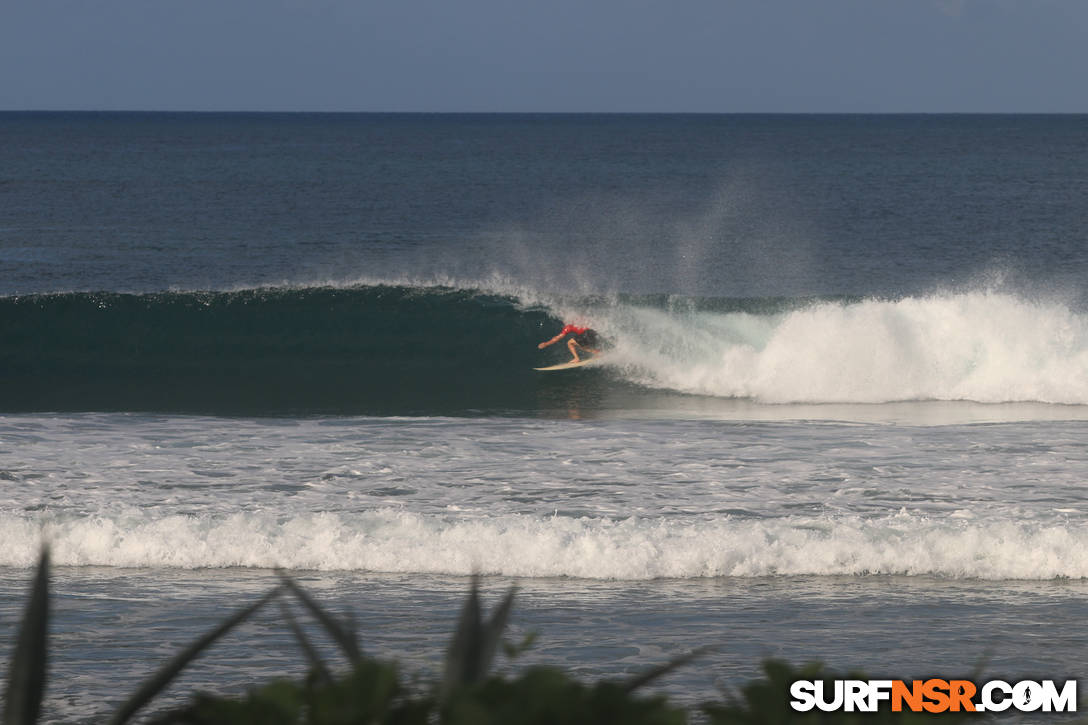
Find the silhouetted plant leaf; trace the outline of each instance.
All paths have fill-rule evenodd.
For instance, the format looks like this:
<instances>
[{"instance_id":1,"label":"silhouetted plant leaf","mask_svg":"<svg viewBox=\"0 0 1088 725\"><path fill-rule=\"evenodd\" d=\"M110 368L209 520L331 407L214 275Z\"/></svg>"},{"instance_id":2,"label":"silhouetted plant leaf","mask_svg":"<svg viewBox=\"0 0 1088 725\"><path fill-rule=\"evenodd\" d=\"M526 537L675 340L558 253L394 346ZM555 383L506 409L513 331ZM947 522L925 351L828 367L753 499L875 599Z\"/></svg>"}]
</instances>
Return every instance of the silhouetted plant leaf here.
<instances>
[{"instance_id":1,"label":"silhouetted plant leaf","mask_svg":"<svg viewBox=\"0 0 1088 725\"><path fill-rule=\"evenodd\" d=\"M303 631L284 600L280 598L279 603L281 611L300 647L308 659L312 671L324 682L332 682L332 677L324 662Z\"/></svg>"},{"instance_id":2,"label":"silhouetted plant leaf","mask_svg":"<svg viewBox=\"0 0 1088 725\"><path fill-rule=\"evenodd\" d=\"M306 707L305 695L299 686L292 682L277 680L249 692L242 698L226 698L208 694L197 694L189 705L163 714L152 719L150 725L214 725L218 723L234 725L296 725L302 721L301 716Z\"/></svg>"},{"instance_id":3,"label":"silhouetted plant leaf","mask_svg":"<svg viewBox=\"0 0 1088 725\"><path fill-rule=\"evenodd\" d=\"M458 688L471 686L483 680L489 670L507 622L516 590L512 587L485 624L482 620L479 593L479 575L474 575L471 580L470 591L462 608L457 627L447 654L446 663L441 692L444 700Z\"/></svg>"},{"instance_id":4,"label":"silhouetted plant leaf","mask_svg":"<svg viewBox=\"0 0 1088 725\"><path fill-rule=\"evenodd\" d=\"M124 723L159 693L194 659L204 650L229 631L240 624L282 591L282 586L276 586L257 601L239 611L176 655L153 676L146 681L117 711L109 721L112 724Z\"/></svg>"},{"instance_id":5,"label":"silhouetted plant leaf","mask_svg":"<svg viewBox=\"0 0 1088 725\"><path fill-rule=\"evenodd\" d=\"M559 669L551 667L532 667L514 679L490 677L475 687L454 692L442 711L442 725L553 725L558 722L567 725L599 725L603 723L621 723L625 725L683 725L687 722L685 710L668 704L664 696L643 697L631 694L619 683L603 681L589 687Z\"/></svg>"},{"instance_id":6,"label":"silhouetted plant leaf","mask_svg":"<svg viewBox=\"0 0 1088 725\"><path fill-rule=\"evenodd\" d=\"M455 632L448 650L442 685L442 699L446 699L455 690L475 680L475 669L478 663L482 628L478 592L479 577L475 574L471 580L469 595L464 602Z\"/></svg>"},{"instance_id":7,"label":"silhouetted plant leaf","mask_svg":"<svg viewBox=\"0 0 1088 725\"><path fill-rule=\"evenodd\" d=\"M49 615L48 588L50 554L47 546L43 546L30 596L20 628L11 662L3 714L3 725L32 725L37 720L45 688L47 657L47 636Z\"/></svg>"},{"instance_id":8,"label":"silhouetted plant leaf","mask_svg":"<svg viewBox=\"0 0 1088 725\"><path fill-rule=\"evenodd\" d=\"M675 669L686 664L714 648L707 646L695 650L689 653L679 656L668 662L654 667L647 671L627 681L623 686L625 692L631 692L661 677Z\"/></svg>"},{"instance_id":9,"label":"silhouetted plant leaf","mask_svg":"<svg viewBox=\"0 0 1088 725\"><path fill-rule=\"evenodd\" d=\"M504 641L503 645L504 652L508 659L514 659L530 649L537 638L538 634L535 630L526 634L522 641L516 644Z\"/></svg>"},{"instance_id":10,"label":"silhouetted plant leaf","mask_svg":"<svg viewBox=\"0 0 1088 725\"><path fill-rule=\"evenodd\" d=\"M478 666L477 678L483 678L490 668L507 623L512 606L516 590L513 586L493 612L482 632L483 640L481 644L480 659Z\"/></svg>"},{"instance_id":11,"label":"silhouetted plant leaf","mask_svg":"<svg viewBox=\"0 0 1088 725\"><path fill-rule=\"evenodd\" d=\"M342 650L353 666L358 664L361 660L361 654L353 629L347 629L328 613L304 590L285 573L280 570L279 575L284 583L296 597L302 603L308 608Z\"/></svg>"}]
</instances>

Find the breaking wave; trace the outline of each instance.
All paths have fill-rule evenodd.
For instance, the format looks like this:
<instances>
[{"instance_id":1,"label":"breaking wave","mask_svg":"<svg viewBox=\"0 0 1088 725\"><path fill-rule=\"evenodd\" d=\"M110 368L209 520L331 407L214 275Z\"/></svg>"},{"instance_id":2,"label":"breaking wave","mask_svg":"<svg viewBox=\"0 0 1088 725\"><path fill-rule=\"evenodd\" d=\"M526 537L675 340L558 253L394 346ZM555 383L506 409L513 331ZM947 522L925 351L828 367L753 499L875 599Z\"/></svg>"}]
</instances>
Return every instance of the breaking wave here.
<instances>
[{"instance_id":1,"label":"breaking wave","mask_svg":"<svg viewBox=\"0 0 1088 725\"><path fill-rule=\"evenodd\" d=\"M790 517L769 519L719 518L693 520L538 517L511 514L476 518L446 517L387 508L361 513L315 513L278 517L272 514L176 515L161 517L135 509L124 515L54 518L45 527L57 565L160 568L284 567L309 570L339 570L464 575L476 572L517 577L566 577L627 580L784 575L892 575L934 576L958 579L1043 579L1088 577L1088 531L1074 522L1031 523L1010 521L981 522L953 517L930 518L905 512L881 517ZM7 544L0 554L0 566L30 566L37 555L43 520L9 514L0 516L0 535Z\"/></svg>"},{"instance_id":2,"label":"breaking wave","mask_svg":"<svg viewBox=\"0 0 1088 725\"><path fill-rule=\"evenodd\" d=\"M626 297L543 300L526 293L505 294L470 288L368 285L364 286L134 294L68 293L0 298L0 411L151 411L226 414L464 414L476 411L530 411L555 405L565 387L576 385L590 402L618 387L724 398L741 398L760 403L879 403L923 400L1088 404L1088 315L1059 302L1040 302L1004 293L970 292L895 299L765 299ZM606 365L561 376L536 374L530 369L564 355L561 344L540 353L535 344L556 332L563 319L587 320L611 342Z\"/></svg>"}]
</instances>

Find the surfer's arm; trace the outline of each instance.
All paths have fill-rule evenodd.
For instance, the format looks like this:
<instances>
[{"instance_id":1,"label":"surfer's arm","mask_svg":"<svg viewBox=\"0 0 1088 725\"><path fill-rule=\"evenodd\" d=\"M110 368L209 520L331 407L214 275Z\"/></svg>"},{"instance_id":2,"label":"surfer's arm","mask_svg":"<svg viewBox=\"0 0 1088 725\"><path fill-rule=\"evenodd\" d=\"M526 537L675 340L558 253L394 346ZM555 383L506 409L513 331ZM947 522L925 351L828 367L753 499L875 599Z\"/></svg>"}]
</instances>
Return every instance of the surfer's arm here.
<instances>
[{"instance_id":1,"label":"surfer's arm","mask_svg":"<svg viewBox=\"0 0 1088 725\"><path fill-rule=\"evenodd\" d=\"M544 342L538 343L538 349L542 349L561 340L566 334L565 330L551 339Z\"/></svg>"}]
</instances>

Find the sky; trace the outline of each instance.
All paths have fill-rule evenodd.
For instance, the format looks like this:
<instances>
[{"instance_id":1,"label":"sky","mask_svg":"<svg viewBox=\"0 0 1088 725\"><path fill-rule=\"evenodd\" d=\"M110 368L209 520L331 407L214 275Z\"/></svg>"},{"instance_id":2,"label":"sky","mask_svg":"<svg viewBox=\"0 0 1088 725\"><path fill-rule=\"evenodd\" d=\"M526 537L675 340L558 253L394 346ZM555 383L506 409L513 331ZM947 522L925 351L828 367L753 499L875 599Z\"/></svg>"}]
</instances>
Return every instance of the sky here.
<instances>
[{"instance_id":1,"label":"sky","mask_svg":"<svg viewBox=\"0 0 1088 725\"><path fill-rule=\"evenodd\" d=\"M0 110L389 111L454 112L689 112L710 113L809 112L1088 112L1088 0L0 0Z\"/></svg>"}]
</instances>

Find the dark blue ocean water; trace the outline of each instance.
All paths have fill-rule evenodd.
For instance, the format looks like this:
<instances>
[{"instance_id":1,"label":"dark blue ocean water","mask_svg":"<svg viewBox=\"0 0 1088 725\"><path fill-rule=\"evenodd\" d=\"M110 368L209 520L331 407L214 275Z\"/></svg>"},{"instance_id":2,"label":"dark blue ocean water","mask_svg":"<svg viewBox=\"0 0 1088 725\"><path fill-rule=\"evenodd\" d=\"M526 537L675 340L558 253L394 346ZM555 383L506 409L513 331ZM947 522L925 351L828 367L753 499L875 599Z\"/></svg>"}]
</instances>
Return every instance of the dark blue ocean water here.
<instances>
[{"instance_id":1,"label":"dark blue ocean water","mask_svg":"<svg viewBox=\"0 0 1088 725\"><path fill-rule=\"evenodd\" d=\"M0 410L153 410L223 414L331 413L364 414L529 411L556 407L554 391L528 370L541 361L534 345L567 315L590 317L637 364L647 359L632 348L665 337L646 310L754 315L776 327L776 315L808 304L996 291L1082 309L1088 260L1082 222L1088 212L1088 118L1077 116L666 116L147 114L0 114L0 275ZM668 370L624 371L621 380L665 390L777 401L870 402L905 399L1039 400L1071 404L1088 401L1079 390L958 390L946 381L899 390L835 392L820 384L800 393L762 387L745 372L728 371L745 384L728 388L689 373L719 349L676 350L710 336L717 342L753 342L734 319L732 340L689 316L673 319L684 334L664 343ZM858 339L842 322L824 321L812 333ZM951 323L965 330L978 327L977 313ZM620 407L645 405L628 388ZM588 401L602 399L602 387L589 383Z\"/></svg>"},{"instance_id":2,"label":"dark blue ocean water","mask_svg":"<svg viewBox=\"0 0 1088 725\"><path fill-rule=\"evenodd\" d=\"M489 597L520 582L513 634L539 629L539 644L522 661L560 664L585 677L632 675L708 642L722 647L662 683L682 703L712 699L758 675L761 656L819 660L885 677L963 676L985 661L992 676L1081 678L1086 657L1088 356L1088 116L828 116L356 115L0 113L0 670L44 531L57 562L55 652L46 719L95 721L160 662L288 567L336 610L354 609L367 650L433 672L472 572L483 572ZM164 702L177 702L191 686L238 691L247 683L306 668L271 614L214 650ZM569 319L591 323L609 342L601 366L557 375L531 369L564 358L565 348L536 349Z\"/></svg>"},{"instance_id":3,"label":"dark blue ocean water","mask_svg":"<svg viewBox=\"0 0 1088 725\"><path fill-rule=\"evenodd\" d=\"M1088 263L1082 230L1088 196L1088 117L1076 116L357 115L0 113L0 293L230 289L240 286L452 277L478 281L494 271L533 286L563 286L578 292L653 292L726 297L918 293L1000 272L1035 284L1077 285Z\"/></svg>"}]
</instances>

